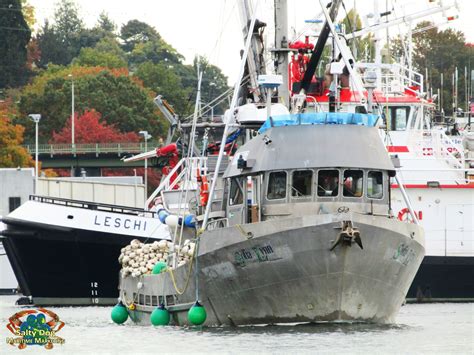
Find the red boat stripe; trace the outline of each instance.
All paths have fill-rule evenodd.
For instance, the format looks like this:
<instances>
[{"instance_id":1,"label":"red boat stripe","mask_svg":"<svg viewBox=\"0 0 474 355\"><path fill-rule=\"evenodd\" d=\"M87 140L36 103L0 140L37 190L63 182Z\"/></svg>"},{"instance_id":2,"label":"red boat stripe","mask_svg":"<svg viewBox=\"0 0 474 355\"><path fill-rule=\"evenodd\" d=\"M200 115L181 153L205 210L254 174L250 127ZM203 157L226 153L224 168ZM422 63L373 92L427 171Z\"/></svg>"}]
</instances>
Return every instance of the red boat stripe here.
<instances>
[{"instance_id":1,"label":"red boat stripe","mask_svg":"<svg viewBox=\"0 0 474 355\"><path fill-rule=\"evenodd\" d=\"M388 152L393 153L408 153L409 151L408 147L406 146L387 146Z\"/></svg>"},{"instance_id":2,"label":"red boat stripe","mask_svg":"<svg viewBox=\"0 0 474 355\"><path fill-rule=\"evenodd\" d=\"M442 184L438 187L430 187L426 185L428 184L409 184L403 185L404 187L409 189L412 188L418 188L422 189L433 188L442 188L463 189L474 189L474 183L471 183L463 185L451 184ZM399 185L395 184L392 184L391 187L394 188L399 188Z\"/></svg>"}]
</instances>

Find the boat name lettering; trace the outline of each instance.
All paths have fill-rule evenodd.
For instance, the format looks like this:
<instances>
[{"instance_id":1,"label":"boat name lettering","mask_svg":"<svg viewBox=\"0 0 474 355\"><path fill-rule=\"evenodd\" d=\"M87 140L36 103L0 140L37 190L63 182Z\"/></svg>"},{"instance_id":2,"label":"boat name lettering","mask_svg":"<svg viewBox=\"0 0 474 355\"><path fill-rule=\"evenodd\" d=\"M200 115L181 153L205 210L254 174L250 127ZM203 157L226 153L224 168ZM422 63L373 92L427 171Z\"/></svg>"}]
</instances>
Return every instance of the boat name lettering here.
<instances>
[{"instance_id":1,"label":"boat name lettering","mask_svg":"<svg viewBox=\"0 0 474 355\"><path fill-rule=\"evenodd\" d=\"M255 246L251 248L237 250L234 254L235 263L239 266L243 267L247 265L247 263L259 262L263 262L276 260L281 258L277 257L272 246L270 245L265 245L263 246Z\"/></svg>"},{"instance_id":2,"label":"boat name lettering","mask_svg":"<svg viewBox=\"0 0 474 355\"><path fill-rule=\"evenodd\" d=\"M113 217L109 216L103 217L96 215L94 221L95 225L108 227L119 228L131 229L141 231L145 231L146 229L147 222L145 221L134 220L129 218Z\"/></svg>"},{"instance_id":3,"label":"boat name lettering","mask_svg":"<svg viewBox=\"0 0 474 355\"><path fill-rule=\"evenodd\" d=\"M416 255L414 250L404 243L403 243L398 246L393 256L393 260L395 260L405 266L406 266L414 259Z\"/></svg>"}]
</instances>

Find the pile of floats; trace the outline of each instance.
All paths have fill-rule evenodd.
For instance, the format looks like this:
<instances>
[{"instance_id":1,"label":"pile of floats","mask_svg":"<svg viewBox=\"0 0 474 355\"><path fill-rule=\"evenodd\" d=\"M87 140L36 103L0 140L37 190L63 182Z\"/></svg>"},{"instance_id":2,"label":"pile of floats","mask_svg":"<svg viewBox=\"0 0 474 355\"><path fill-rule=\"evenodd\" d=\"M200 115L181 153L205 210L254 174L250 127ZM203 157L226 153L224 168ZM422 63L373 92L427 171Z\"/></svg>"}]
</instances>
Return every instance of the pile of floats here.
<instances>
[{"instance_id":1,"label":"pile of floats","mask_svg":"<svg viewBox=\"0 0 474 355\"><path fill-rule=\"evenodd\" d=\"M118 260L122 267L121 272L123 277L129 276L136 277L144 275L157 274L161 272L163 265L167 265L170 253L176 253L177 257L177 267L181 266L189 262L193 256L195 251L195 243L189 240L185 240L182 247L175 245L171 242L166 240L156 241L150 244L145 244L135 239L127 246L121 249L121 253Z\"/></svg>"}]
</instances>

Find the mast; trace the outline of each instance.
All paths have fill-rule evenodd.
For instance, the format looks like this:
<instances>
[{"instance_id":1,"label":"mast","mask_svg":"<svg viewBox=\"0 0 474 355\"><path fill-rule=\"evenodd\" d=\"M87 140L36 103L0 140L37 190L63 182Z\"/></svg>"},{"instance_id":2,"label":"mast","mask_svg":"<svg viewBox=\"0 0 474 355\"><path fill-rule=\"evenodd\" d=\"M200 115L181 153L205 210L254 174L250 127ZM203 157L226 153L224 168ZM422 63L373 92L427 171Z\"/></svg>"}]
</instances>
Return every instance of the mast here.
<instances>
[{"instance_id":1,"label":"mast","mask_svg":"<svg viewBox=\"0 0 474 355\"><path fill-rule=\"evenodd\" d=\"M274 0L275 18L275 48L271 51L274 53L275 73L282 76L283 82L278 91L284 105L289 107L289 80L288 69L289 63L288 54L290 50L288 47L288 32L287 9L287 0Z\"/></svg>"},{"instance_id":2,"label":"mast","mask_svg":"<svg viewBox=\"0 0 474 355\"><path fill-rule=\"evenodd\" d=\"M207 203L205 210L202 224L200 230L201 232L205 230L208 222L213 198L214 198L215 189L220 167L224 155L225 143L232 123L230 118L225 125L220 147L219 154L217 160L213 177L211 181L211 184L209 192L209 200ZM245 43L244 52L242 56L239 73L239 75L235 84L232 99L230 106L229 112L233 113L237 106L238 96L239 90L243 77L246 63L251 45L251 37L247 36ZM255 6L252 19L249 28L249 32L253 32L256 24L256 9L258 2Z\"/></svg>"},{"instance_id":3,"label":"mast","mask_svg":"<svg viewBox=\"0 0 474 355\"><path fill-rule=\"evenodd\" d=\"M381 53L382 49L382 38L379 31L374 31L374 38L375 56L374 60L376 76L377 83L377 87L381 87L381 69L382 57ZM374 0L374 20L375 24L380 24L380 14L378 6L378 0Z\"/></svg>"},{"instance_id":4,"label":"mast","mask_svg":"<svg viewBox=\"0 0 474 355\"><path fill-rule=\"evenodd\" d=\"M330 33L330 28L327 20L326 20L313 51L306 71L301 82L301 89L300 94L305 94L309 88L313 76L320 61L324 47L326 43ZM333 0L329 12L329 17L333 22L337 15L338 9L343 0Z\"/></svg>"},{"instance_id":5,"label":"mast","mask_svg":"<svg viewBox=\"0 0 474 355\"><path fill-rule=\"evenodd\" d=\"M249 0L238 1L239 12L242 28L243 38L246 39L250 34L251 38L251 45L248 52L244 76L245 78L248 74L250 85L249 83L252 93L252 100L256 103L265 101L265 93L260 90L257 79L259 75L266 73L266 67L263 55L264 50L263 39L260 30L267 25L263 22L257 20L252 31L250 33L250 23L253 16L249 1ZM246 96L249 95L247 91Z\"/></svg>"}]
</instances>

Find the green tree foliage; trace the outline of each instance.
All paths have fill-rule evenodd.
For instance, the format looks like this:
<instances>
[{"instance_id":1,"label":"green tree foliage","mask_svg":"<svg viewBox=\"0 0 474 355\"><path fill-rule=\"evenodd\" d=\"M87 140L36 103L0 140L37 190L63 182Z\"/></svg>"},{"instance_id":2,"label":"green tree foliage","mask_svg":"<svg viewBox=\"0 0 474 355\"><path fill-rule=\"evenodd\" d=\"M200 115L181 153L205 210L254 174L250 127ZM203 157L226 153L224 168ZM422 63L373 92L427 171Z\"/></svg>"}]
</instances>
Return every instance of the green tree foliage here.
<instances>
[{"instance_id":1,"label":"green tree foliage","mask_svg":"<svg viewBox=\"0 0 474 355\"><path fill-rule=\"evenodd\" d=\"M141 64L147 62L151 62L154 64L162 63L175 64L180 63L185 58L176 51L173 47L163 40L156 30L151 26L143 22L136 20L130 20L127 24L123 25L120 32L120 36L123 42L123 50L129 54L129 65L132 70L134 70Z\"/></svg>"},{"instance_id":2,"label":"green tree foliage","mask_svg":"<svg viewBox=\"0 0 474 355\"><path fill-rule=\"evenodd\" d=\"M34 81L23 90L19 105L21 117L25 117L29 113L42 113L40 137L43 142L48 141L51 137L52 132L60 130L65 124L71 113L71 78L67 76L72 72L75 86L75 113L80 115L87 110L94 109L102 115L102 119L108 124L112 124L122 132L130 132L142 130L148 130L156 137L162 136L165 131L164 122L160 120L152 100L152 96L148 90L144 89L139 81L130 77L126 69L112 69L96 67L77 67L67 68L55 66L51 66L47 71L36 77ZM26 135L31 141L34 132L27 128ZM18 118L18 123L25 124L24 119Z\"/></svg>"},{"instance_id":3,"label":"green tree foliage","mask_svg":"<svg viewBox=\"0 0 474 355\"><path fill-rule=\"evenodd\" d=\"M154 64L151 62L146 62L140 65L139 65L135 73L135 76L142 80L144 85L154 91L155 93L163 95L173 106L178 114L182 116L189 114L192 109L192 105L189 100L190 89L185 89L181 82L181 78L165 64Z\"/></svg>"},{"instance_id":4,"label":"green tree foliage","mask_svg":"<svg viewBox=\"0 0 474 355\"><path fill-rule=\"evenodd\" d=\"M115 36L115 32L117 28L116 24L111 20L106 12L102 12L99 16L99 17L96 28L100 29L110 36L113 37Z\"/></svg>"},{"instance_id":5,"label":"green tree foliage","mask_svg":"<svg viewBox=\"0 0 474 355\"><path fill-rule=\"evenodd\" d=\"M45 68L50 63L57 63L66 61L62 59L63 53L60 40L55 31L54 26L51 25L47 19L41 28L37 37L38 47L41 53L41 55L36 62L36 65L41 68Z\"/></svg>"},{"instance_id":6,"label":"green tree foliage","mask_svg":"<svg viewBox=\"0 0 474 355\"><path fill-rule=\"evenodd\" d=\"M140 64L147 62L150 62L155 64L159 63L176 64L181 62L185 58L177 52L174 48L161 39L155 39L142 43L137 43L134 47L130 54L129 61L131 67L133 68Z\"/></svg>"},{"instance_id":7,"label":"green tree foliage","mask_svg":"<svg viewBox=\"0 0 474 355\"><path fill-rule=\"evenodd\" d=\"M66 44L71 43L75 39L75 35L85 28L82 20L79 16L77 4L72 0L61 0L58 4L54 14L55 22L55 26L60 38L62 42Z\"/></svg>"},{"instance_id":8,"label":"green tree foliage","mask_svg":"<svg viewBox=\"0 0 474 355\"><path fill-rule=\"evenodd\" d=\"M120 33L120 37L124 43L124 50L127 52L132 52L136 45L140 43L145 43L150 41L154 41L160 39L160 36L156 30L151 26L143 22L136 20L131 20L121 27Z\"/></svg>"},{"instance_id":9,"label":"green tree foliage","mask_svg":"<svg viewBox=\"0 0 474 355\"><path fill-rule=\"evenodd\" d=\"M98 50L100 49L86 47L81 49L79 56L74 59L73 64L81 66L103 67L112 68L127 68L127 62L121 58L109 52Z\"/></svg>"},{"instance_id":10,"label":"green tree foliage","mask_svg":"<svg viewBox=\"0 0 474 355\"><path fill-rule=\"evenodd\" d=\"M115 56L122 59L122 60L126 60L127 56L125 52L121 49L120 45L116 39L111 37L104 37L96 44L94 48L99 51L105 53L113 54Z\"/></svg>"},{"instance_id":11,"label":"green tree foliage","mask_svg":"<svg viewBox=\"0 0 474 355\"><path fill-rule=\"evenodd\" d=\"M105 37L114 37L113 31L114 25L103 12L100 16L97 26L91 29L85 28L82 20L79 16L78 8L73 0L61 0L58 4L55 12L53 25L46 20L37 37L38 45L41 52L41 57L36 63L39 67L44 68L49 64L67 65L71 63L74 58L78 56L82 48L87 47L93 47Z\"/></svg>"},{"instance_id":12,"label":"green tree foliage","mask_svg":"<svg viewBox=\"0 0 474 355\"><path fill-rule=\"evenodd\" d=\"M359 14L352 8L346 15L344 19L340 23L344 26L348 43L354 57L357 61L361 61L372 62L375 56L375 47L373 43L373 36L370 34L362 38L358 37L353 39L351 34L362 29L362 22Z\"/></svg>"},{"instance_id":13,"label":"green tree foliage","mask_svg":"<svg viewBox=\"0 0 474 355\"><path fill-rule=\"evenodd\" d=\"M453 93L452 76L457 66L459 72L458 95L458 107L465 107L465 93L464 68L469 66L469 59L472 59L474 54L472 48L466 45L465 38L463 33L449 28L445 30L440 31L430 22L420 22L414 29L413 42L413 65L414 69L425 75L426 69L428 69L429 86L433 88L434 93L441 88L441 73L444 77L443 94L443 108L446 113L451 114L453 110ZM398 62L403 57L407 57L405 45L406 39L400 37L392 43L392 52Z\"/></svg>"},{"instance_id":14,"label":"green tree foliage","mask_svg":"<svg viewBox=\"0 0 474 355\"><path fill-rule=\"evenodd\" d=\"M64 65L68 65L79 52L81 47L81 35L84 29L84 24L78 13L78 8L73 0L60 0L55 11L53 26L47 20L40 30L38 37L38 44L42 55L40 60L37 64L41 67L45 68L50 63ZM86 42L83 38L82 42Z\"/></svg>"},{"instance_id":15,"label":"green tree foliage","mask_svg":"<svg viewBox=\"0 0 474 355\"><path fill-rule=\"evenodd\" d=\"M204 57L200 56L194 59L193 68L193 75L187 79L191 79L191 87L193 87L195 93L197 86L197 72L198 62L201 71L203 72L201 87L201 98L204 104L210 102L223 93L229 88L227 84L227 78L217 66L210 64L208 60ZM224 101L214 109L214 114L223 114L228 105L228 101Z\"/></svg>"},{"instance_id":16,"label":"green tree foliage","mask_svg":"<svg viewBox=\"0 0 474 355\"><path fill-rule=\"evenodd\" d=\"M26 67L27 57L27 46L31 36L31 32L25 20L22 10L22 5L20 0L0 0L0 68L0 88L15 87L19 86L25 83L28 78L29 72Z\"/></svg>"}]
</instances>

